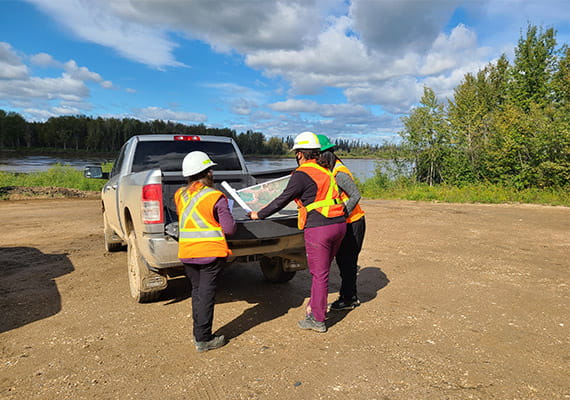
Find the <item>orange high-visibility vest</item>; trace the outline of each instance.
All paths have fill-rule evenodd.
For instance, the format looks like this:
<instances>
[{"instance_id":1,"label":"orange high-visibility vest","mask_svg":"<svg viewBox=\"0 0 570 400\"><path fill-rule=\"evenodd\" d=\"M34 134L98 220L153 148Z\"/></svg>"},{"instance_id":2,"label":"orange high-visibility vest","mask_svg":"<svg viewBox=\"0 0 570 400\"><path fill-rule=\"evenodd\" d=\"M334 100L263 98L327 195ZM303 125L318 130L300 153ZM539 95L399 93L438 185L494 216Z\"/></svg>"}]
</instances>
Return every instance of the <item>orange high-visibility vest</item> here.
<instances>
[{"instance_id":1,"label":"orange high-visibility vest","mask_svg":"<svg viewBox=\"0 0 570 400\"><path fill-rule=\"evenodd\" d=\"M179 239L178 258L225 257L232 254L228 246L221 226L214 216L214 207L219 198L225 194L198 182L193 184L190 188L185 187L178 189L174 196L176 206L179 217Z\"/></svg>"},{"instance_id":2,"label":"orange high-visibility vest","mask_svg":"<svg viewBox=\"0 0 570 400\"><path fill-rule=\"evenodd\" d=\"M307 213L310 211L315 210L327 218L332 218L344 215L344 208L335 179L331 172L317 164L314 160L310 160L300 166L295 170L305 172L315 183L317 187L317 193L313 202L304 206L299 198L294 200L298 206L298 228L303 229L306 223Z\"/></svg>"},{"instance_id":3,"label":"orange high-visibility vest","mask_svg":"<svg viewBox=\"0 0 570 400\"><path fill-rule=\"evenodd\" d=\"M347 223L351 223L356 221L362 218L365 214L359 204L357 204L347 219ZM348 174L354 182L354 177L348 168L337 159L332 172L335 177L339 172L343 172ZM341 199L345 204L348 200L348 196L343 190L341 193Z\"/></svg>"}]
</instances>

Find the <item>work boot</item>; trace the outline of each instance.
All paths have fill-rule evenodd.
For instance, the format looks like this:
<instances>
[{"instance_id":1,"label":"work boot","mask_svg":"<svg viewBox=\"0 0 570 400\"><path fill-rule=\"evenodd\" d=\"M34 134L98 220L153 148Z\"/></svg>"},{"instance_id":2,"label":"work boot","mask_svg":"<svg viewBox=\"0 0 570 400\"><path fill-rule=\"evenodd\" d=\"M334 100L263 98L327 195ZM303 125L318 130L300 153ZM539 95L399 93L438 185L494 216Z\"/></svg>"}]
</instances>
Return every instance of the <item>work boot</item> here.
<instances>
[{"instance_id":1,"label":"work boot","mask_svg":"<svg viewBox=\"0 0 570 400\"><path fill-rule=\"evenodd\" d=\"M353 296L353 297L349 299L345 299L342 297L340 297L330 305L329 309L332 311L349 310L353 309L357 307L361 304L360 300L355 296Z\"/></svg>"},{"instance_id":2,"label":"work boot","mask_svg":"<svg viewBox=\"0 0 570 400\"><path fill-rule=\"evenodd\" d=\"M195 345L198 352L204 352L210 350L216 349L225 345L226 344L225 337L222 335L218 336L214 336L210 341L202 341L204 342L195 341Z\"/></svg>"},{"instance_id":3,"label":"work boot","mask_svg":"<svg viewBox=\"0 0 570 400\"><path fill-rule=\"evenodd\" d=\"M320 322L315 320L312 314L308 314L304 320L298 321L298 325L301 329L310 330L308 329L313 330L320 333L323 333L327 331L327 329L324 322Z\"/></svg>"}]
</instances>

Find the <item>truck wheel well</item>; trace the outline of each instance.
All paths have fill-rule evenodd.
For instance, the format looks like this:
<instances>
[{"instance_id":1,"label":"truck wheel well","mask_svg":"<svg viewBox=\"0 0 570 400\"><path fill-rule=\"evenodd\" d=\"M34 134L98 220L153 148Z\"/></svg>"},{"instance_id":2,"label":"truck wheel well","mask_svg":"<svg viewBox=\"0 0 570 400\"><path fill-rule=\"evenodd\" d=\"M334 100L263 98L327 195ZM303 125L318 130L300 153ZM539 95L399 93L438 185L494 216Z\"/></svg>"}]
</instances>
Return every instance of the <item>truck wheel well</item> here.
<instances>
[{"instance_id":1,"label":"truck wheel well","mask_svg":"<svg viewBox=\"0 0 570 400\"><path fill-rule=\"evenodd\" d=\"M128 236L131 231L134 230L134 226L130 211L129 210L128 208L125 208L124 213L125 228L126 230L125 234Z\"/></svg>"}]
</instances>

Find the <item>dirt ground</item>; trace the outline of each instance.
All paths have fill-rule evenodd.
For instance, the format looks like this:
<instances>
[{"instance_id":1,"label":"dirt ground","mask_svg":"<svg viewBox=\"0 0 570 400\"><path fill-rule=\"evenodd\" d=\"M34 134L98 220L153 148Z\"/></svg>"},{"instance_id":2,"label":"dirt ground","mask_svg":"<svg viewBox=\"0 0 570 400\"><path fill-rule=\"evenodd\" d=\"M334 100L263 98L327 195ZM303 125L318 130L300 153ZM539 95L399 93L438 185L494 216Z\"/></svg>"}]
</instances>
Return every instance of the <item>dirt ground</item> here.
<instances>
[{"instance_id":1,"label":"dirt ground","mask_svg":"<svg viewBox=\"0 0 570 400\"><path fill-rule=\"evenodd\" d=\"M187 280L174 281L158 302L138 305L129 298L125 252L105 254L99 200L81 199L1 201L0 270L0 399L398 399L570 399L570 208L514 205L464 205L395 201L363 201L367 222L367 233L360 261L359 294L363 305L349 312L329 313L327 334L299 330L295 323L302 318L310 286L310 274L302 270L287 284L266 284L256 264L233 265L225 271L219 286L214 328L231 339L227 347L199 354L192 345L190 288ZM340 280L333 264L328 301L336 300Z\"/></svg>"}]
</instances>

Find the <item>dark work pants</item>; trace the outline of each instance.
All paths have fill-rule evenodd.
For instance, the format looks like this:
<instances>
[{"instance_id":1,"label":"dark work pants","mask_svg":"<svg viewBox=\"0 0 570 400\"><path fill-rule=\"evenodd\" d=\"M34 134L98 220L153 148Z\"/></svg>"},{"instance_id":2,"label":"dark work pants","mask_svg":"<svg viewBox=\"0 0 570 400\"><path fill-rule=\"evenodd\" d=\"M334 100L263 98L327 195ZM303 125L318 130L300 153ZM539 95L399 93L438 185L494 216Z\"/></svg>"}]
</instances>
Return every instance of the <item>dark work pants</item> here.
<instances>
[{"instance_id":1,"label":"dark work pants","mask_svg":"<svg viewBox=\"0 0 570 400\"><path fill-rule=\"evenodd\" d=\"M202 342L211 340L213 338L212 331L217 278L222 268L222 259L218 259L210 264L184 264L185 271L191 282L192 288L192 305L193 327L193 333L196 341Z\"/></svg>"},{"instance_id":2,"label":"dark work pants","mask_svg":"<svg viewBox=\"0 0 570 400\"><path fill-rule=\"evenodd\" d=\"M358 260L359 254L362 248L365 232L365 217L362 218L352 223L347 223L347 230L336 256L336 261L339 269L342 282L340 292L340 298L349 299L357 295L357 288L356 284L357 278Z\"/></svg>"}]
</instances>

